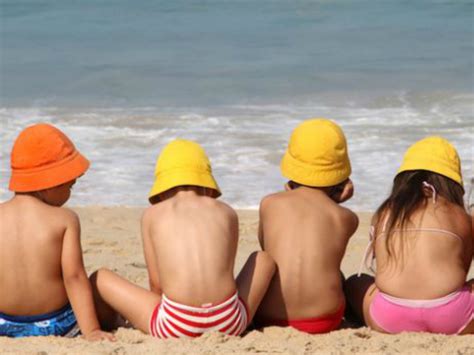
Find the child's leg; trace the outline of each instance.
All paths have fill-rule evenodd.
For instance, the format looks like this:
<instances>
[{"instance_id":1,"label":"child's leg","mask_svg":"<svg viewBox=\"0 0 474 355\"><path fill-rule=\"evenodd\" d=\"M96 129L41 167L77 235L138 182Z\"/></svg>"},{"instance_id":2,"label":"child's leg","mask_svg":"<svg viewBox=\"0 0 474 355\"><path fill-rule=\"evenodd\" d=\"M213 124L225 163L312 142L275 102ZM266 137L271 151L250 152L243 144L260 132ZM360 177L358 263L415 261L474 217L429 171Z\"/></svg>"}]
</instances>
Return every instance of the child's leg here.
<instances>
[{"instance_id":1,"label":"child's leg","mask_svg":"<svg viewBox=\"0 0 474 355\"><path fill-rule=\"evenodd\" d=\"M137 328L146 333L149 333L149 324L152 313L156 306L161 302L161 296L138 286L121 277L107 269L101 268L91 276L91 281L94 293L94 298L100 322L107 327L114 327L117 319L115 311L128 320Z\"/></svg>"},{"instance_id":2,"label":"child's leg","mask_svg":"<svg viewBox=\"0 0 474 355\"><path fill-rule=\"evenodd\" d=\"M255 313L267 290L277 266L269 254L263 251L259 251L251 254L238 276L236 281L239 295L246 304L249 314L249 324L255 314Z\"/></svg>"},{"instance_id":3,"label":"child's leg","mask_svg":"<svg viewBox=\"0 0 474 355\"><path fill-rule=\"evenodd\" d=\"M102 330L110 331L114 330L121 326L125 326L125 319L119 314L104 301L100 295L97 288L97 278L98 270L90 275L89 279L92 286L93 299L96 312Z\"/></svg>"},{"instance_id":4,"label":"child's leg","mask_svg":"<svg viewBox=\"0 0 474 355\"><path fill-rule=\"evenodd\" d=\"M463 330L460 334L474 334L474 318ZM467 282L468 286L470 286L471 290L472 297L474 297L474 279L472 279Z\"/></svg>"},{"instance_id":5,"label":"child's leg","mask_svg":"<svg viewBox=\"0 0 474 355\"><path fill-rule=\"evenodd\" d=\"M376 288L373 277L363 273L361 276L353 275L347 279L344 286L344 290L347 302L353 313L361 322L379 331L379 327L375 325L370 316L369 311L369 307L375 294Z\"/></svg>"}]
</instances>

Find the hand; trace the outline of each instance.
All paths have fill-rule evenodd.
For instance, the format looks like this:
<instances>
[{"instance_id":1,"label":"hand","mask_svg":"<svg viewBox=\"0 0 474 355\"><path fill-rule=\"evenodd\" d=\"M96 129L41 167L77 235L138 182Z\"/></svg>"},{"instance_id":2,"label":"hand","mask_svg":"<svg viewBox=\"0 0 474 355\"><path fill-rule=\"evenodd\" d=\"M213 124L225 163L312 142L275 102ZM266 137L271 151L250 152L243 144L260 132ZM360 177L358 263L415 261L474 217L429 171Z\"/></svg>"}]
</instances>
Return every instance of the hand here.
<instances>
[{"instance_id":1,"label":"hand","mask_svg":"<svg viewBox=\"0 0 474 355\"><path fill-rule=\"evenodd\" d=\"M334 200L338 203L340 203L344 202L348 200L353 196L354 190L354 186L351 180L349 178L346 184L345 184L343 189L342 192L339 193L334 196Z\"/></svg>"},{"instance_id":2,"label":"hand","mask_svg":"<svg viewBox=\"0 0 474 355\"><path fill-rule=\"evenodd\" d=\"M85 335L83 335L84 339L88 340L89 341L98 341L105 340L112 341L116 341L116 339L114 335L108 332L105 332L99 329L96 329L92 331Z\"/></svg>"}]
</instances>

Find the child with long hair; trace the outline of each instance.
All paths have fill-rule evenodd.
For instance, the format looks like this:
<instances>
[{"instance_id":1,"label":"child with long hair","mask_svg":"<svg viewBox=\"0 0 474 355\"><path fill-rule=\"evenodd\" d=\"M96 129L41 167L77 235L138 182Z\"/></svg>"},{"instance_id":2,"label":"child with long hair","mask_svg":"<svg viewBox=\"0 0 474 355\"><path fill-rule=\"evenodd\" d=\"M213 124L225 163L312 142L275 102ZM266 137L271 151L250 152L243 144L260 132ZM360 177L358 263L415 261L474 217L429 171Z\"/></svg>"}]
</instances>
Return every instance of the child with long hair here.
<instances>
[{"instance_id":1,"label":"child with long hair","mask_svg":"<svg viewBox=\"0 0 474 355\"><path fill-rule=\"evenodd\" d=\"M365 260L371 255L371 264L376 261L375 278L368 275L354 275L347 280L345 289L349 304L353 312L370 327L378 331L389 333L408 331L453 334L474 334L474 280L466 281L473 257L473 239L471 218L466 211L463 199L464 191L458 154L453 146L446 140L440 137L428 137L417 142L407 150L401 167L396 175L390 196L383 202L374 215L370 242Z\"/></svg>"}]
</instances>

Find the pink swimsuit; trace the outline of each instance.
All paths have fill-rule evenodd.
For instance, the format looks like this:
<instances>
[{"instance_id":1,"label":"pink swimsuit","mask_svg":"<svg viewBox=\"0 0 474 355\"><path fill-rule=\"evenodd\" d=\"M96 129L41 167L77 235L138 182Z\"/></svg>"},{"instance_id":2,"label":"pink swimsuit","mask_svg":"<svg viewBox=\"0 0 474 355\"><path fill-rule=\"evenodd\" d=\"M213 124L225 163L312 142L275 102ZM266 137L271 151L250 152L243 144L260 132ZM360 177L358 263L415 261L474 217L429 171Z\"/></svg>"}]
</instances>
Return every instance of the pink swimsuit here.
<instances>
[{"instance_id":1,"label":"pink swimsuit","mask_svg":"<svg viewBox=\"0 0 474 355\"><path fill-rule=\"evenodd\" d=\"M469 286L465 285L464 287L448 295L441 298L428 300L414 300L397 298L377 290L369 309L370 315L374 322L381 328L388 333L399 333L405 331L438 333L449 334L459 334L474 318L474 294ZM407 229L407 231L420 231L442 233L458 239L463 242L459 236L449 231L431 228L420 228L416 229ZM370 235L370 241L365 254L363 262L367 263L375 239L372 227ZM373 266L374 256L372 251L371 262L369 268L373 271ZM381 233L385 233L385 224ZM359 277L360 275L363 264L359 271Z\"/></svg>"},{"instance_id":2,"label":"pink swimsuit","mask_svg":"<svg viewBox=\"0 0 474 355\"><path fill-rule=\"evenodd\" d=\"M373 299L369 309L370 315L374 322L381 328L388 333L399 333L405 331L438 333L447 334L459 334L474 318L474 295L468 286L464 286L462 289L441 298L429 300L412 300L397 298L378 291Z\"/></svg>"}]
</instances>

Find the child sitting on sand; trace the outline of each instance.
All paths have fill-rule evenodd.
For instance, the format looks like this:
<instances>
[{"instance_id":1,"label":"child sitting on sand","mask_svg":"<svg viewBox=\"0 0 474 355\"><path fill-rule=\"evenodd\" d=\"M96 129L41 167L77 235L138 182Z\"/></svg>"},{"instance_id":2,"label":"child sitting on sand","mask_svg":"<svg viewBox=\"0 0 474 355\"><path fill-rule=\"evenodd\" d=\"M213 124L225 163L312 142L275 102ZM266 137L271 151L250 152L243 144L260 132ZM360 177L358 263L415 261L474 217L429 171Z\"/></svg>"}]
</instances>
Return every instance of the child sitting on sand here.
<instances>
[{"instance_id":1,"label":"child sitting on sand","mask_svg":"<svg viewBox=\"0 0 474 355\"><path fill-rule=\"evenodd\" d=\"M289 326L308 333L323 333L337 329L343 317L345 305L340 269L341 263L349 239L358 226L358 217L350 210L339 205L353 195L353 186L350 178L351 168L344 134L338 125L328 119L311 119L300 124L292 133L288 147L281 163L282 174L289 179L286 191L267 196L261 201L260 214L259 239L262 249L268 252L276 262L278 269L256 314L255 321L256 326L278 325Z\"/></svg>"},{"instance_id":2,"label":"child sitting on sand","mask_svg":"<svg viewBox=\"0 0 474 355\"><path fill-rule=\"evenodd\" d=\"M263 296L274 273L275 264L266 252L256 252L251 255L235 281L233 273L238 241L238 216L231 207L215 199L221 194L212 174L210 163L203 149L195 142L184 140L174 140L165 147L158 159L155 173L156 179L149 196L152 206L145 210L142 219L142 234L144 254L149 276L150 291L135 285L106 269L101 269L92 277L96 290L96 299L102 324L112 328L119 325L118 313L144 332L160 338L183 337L196 337L207 331L218 331L231 335L239 335L244 331L251 320Z\"/></svg>"},{"instance_id":3,"label":"child sitting on sand","mask_svg":"<svg viewBox=\"0 0 474 355\"><path fill-rule=\"evenodd\" d=\"M71 141L59 129L47 124L37 124L27 128L21 132L14 144L11 155L11 165L12 171L9 188L16 193L14 197L0 205L0 335L13 337L54 335L63 336L73 336L79 333L78 327L87 340L113 339L112 335L101 331L94 308L91 286L84 269L80 242L80 228L78 216L72 211L61 207L70 197L72 187L76 181L89 167L89 161L78 152Z\"/></svg>"},{"instance_id":4,"label":"child sitting on sand","mask_svg":"<svg viewBox=\"0 0 474 355\"><path fill-rule=\"evenodd\" d=\"M405 331L457 334L474 333L474 282L466 280L473 256L473 242L471 219L464 207L463 196L464 192L459 157L454 147L446 140L440 137L428 137L417 142L407 150L401 167L395 177L391 194L376 211L373 220L373 231L368 251L372 251L372 262L376 255L375 279L369 275L353 276L346 283L347 297L354 312L369 326L378 331L389 333L397 333Z\"/></svg>"}]
</instances>

